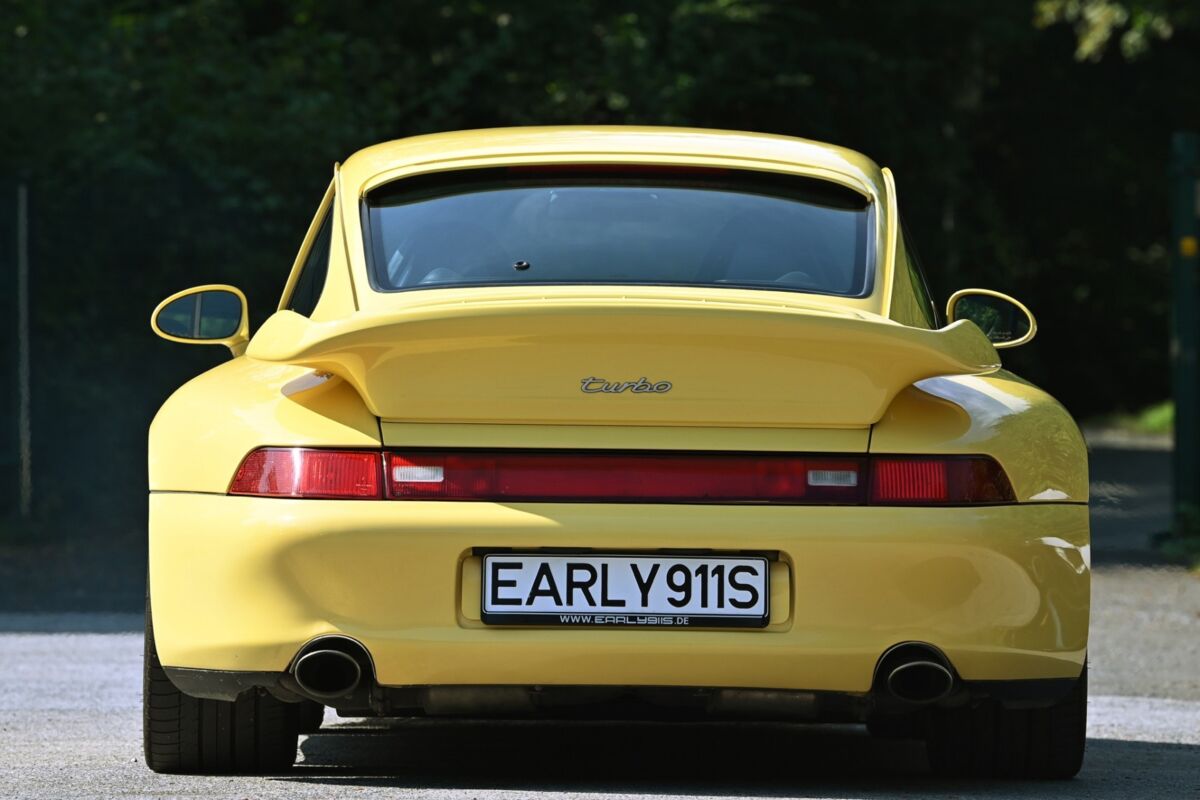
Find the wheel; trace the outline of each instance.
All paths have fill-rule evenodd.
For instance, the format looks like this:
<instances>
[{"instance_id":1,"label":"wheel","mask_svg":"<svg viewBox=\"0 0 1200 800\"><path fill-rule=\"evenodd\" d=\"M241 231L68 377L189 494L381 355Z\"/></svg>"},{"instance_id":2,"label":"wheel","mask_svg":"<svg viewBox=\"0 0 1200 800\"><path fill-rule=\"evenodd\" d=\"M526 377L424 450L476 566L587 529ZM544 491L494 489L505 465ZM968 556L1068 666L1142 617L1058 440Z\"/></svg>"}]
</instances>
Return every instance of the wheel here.
<instances>
[{"instance_id":1,"label":"wheel","mask_svg":"<svg viewBox=\"0 0 1200 800\"><path fill-rule=\"evenodd\" d=\"M298 704L298 731L303 734L311 734L317 732L322 726L325 710L325 706L314 701L305 700Z\"/></svg>"},{"instance_id":2,"label":"wheel","mask_svg":"<svg viewBox=\"0 0 1200 800\"><path fill-rule=\"evenodd\" d=\"M152 771L163 773L219 774L259 774L283 771L291 767L296 757L299 728L299 705L281 702L261 690L245 692L232 702L194 698L180 692L168 679L158 659L150 612L147 606L143 677L143 733L145 762Z\"/></svg>"},{"instance_id":3,"label":"wheel","mask_svg":"<svg viewBox=\"0 0 1200 800\"><path fill-rule=\"evenodd\" d=\"M1086 666L1069 695L1055 705L1045 708L1013 710L1003 708L993 701L962 709L933 709L926 735L927 750L931 768L937 774L946 776L1066 779L1076 776L1082 764L1086 738L1087 672Z\"/></svg>"}]
</instances>

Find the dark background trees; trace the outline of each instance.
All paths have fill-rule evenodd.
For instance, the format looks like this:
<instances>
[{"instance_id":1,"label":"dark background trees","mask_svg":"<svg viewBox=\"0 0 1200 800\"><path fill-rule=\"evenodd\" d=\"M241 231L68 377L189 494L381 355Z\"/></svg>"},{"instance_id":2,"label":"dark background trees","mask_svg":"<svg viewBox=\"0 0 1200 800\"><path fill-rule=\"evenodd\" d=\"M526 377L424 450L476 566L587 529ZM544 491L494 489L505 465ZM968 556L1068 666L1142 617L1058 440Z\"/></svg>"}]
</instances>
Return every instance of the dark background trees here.
<instances>
[{"instance_id":1,"label":"dark background trees","mask_svg":"<svg viewBox=\"0 0 1200 800\"><path fill-rule=\"evenodd\" d=\"M0 5L0 231L11 232L13 186L24 181L32 197L34 421L37 515L57 529L140 532L144 513L144 433L155 409L177 384L225 356L215 349L174 347L151 336L146 319L155 302L174 290L202 282L233 282L249 292L256 323L270 311L335 160L377 141L438 130L547 123L646 123L752 129L833 141L862 151L896 171L903 210L938 298L967 285L1002 289L1028 302L1044 325L1036 344L1005 356L1008 365L1053 392L1078 416L1139 407L1168 396L1166 155L1171 130L1200 127L1200 27L1188 4L1010 0L983 4L954 0L785 2L781 0L469 0L411 0L401 3L242 0L141 1L11 0ZM10 282L13 245L6 239L1 263Z\"/></svg>"}]
</instances>

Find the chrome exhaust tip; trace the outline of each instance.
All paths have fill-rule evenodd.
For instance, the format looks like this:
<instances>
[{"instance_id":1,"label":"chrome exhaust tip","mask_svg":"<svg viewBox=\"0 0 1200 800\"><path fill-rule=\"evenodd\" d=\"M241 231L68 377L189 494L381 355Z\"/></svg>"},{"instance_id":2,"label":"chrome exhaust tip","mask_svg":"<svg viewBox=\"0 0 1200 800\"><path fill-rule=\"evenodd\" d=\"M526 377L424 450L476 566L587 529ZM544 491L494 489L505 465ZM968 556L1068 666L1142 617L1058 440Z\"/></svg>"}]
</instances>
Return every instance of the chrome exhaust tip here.
<instances>
[{"instance_id":1,"label":"chrome exhaust tip","mask_svg":"<svg viewBox=\"0 0 1200 800\"><path fill-rule=\"evenodd\" d=\"M322 649L309 652L297 659L293 669L293 675L298 686L312 698L325 700L342 697L351 694L362 679L362 668L354 657L340 650Z\"/></svg>"}]
</instances>

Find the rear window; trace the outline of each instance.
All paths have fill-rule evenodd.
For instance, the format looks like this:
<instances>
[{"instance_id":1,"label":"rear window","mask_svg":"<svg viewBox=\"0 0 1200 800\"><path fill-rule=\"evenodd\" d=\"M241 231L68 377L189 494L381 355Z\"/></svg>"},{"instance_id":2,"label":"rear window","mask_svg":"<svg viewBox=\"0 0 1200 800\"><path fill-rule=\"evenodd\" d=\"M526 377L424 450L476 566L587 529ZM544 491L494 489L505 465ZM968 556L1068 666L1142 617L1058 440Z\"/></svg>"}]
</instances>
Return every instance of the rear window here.
<instances>
[{"instance_id":1,"label":"rear window","mask_svg":"<svg viewBox=\"0 0 1200 800\"><path fill-rule=\"evenodd\" d=\"M870 291L871 207L865 197L832 183L767 173L711 169L539 167L478 170L406 179L369 194L365 208L374 289L392 291L461 286L587 284L722 286L862 297Z\"/></svg>"}]
</instances>

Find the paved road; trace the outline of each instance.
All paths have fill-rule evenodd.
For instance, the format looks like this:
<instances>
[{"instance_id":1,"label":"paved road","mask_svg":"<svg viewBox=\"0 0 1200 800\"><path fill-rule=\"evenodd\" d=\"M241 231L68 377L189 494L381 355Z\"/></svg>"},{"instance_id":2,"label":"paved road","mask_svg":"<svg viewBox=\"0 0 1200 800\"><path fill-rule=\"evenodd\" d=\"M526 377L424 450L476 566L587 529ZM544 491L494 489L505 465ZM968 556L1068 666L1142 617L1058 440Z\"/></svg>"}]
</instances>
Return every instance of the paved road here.
<instances>
[{"instance_id":1,"label":"paved road","mask_svg":"<svg viewBox=\"0 0 1200 800\"><path fill-rule=\"evenodd\" d=\"M1094 524L1095 582L1088 756L1081 777L1064 784L1005 782L982 784L937 781L926 776L923 749L919 743L873 741L859 727L799 726L495 723L484 725L347 721L328 715L323 733L301 740L301 763L288 774L264 778L193 778L156 776L142 766L140 752L140 617L135 614L0 614L0 798L171 797L235 798L314 797L524 798L541 795L615 797L891 797L903 795L1010 798L1054 796L1100 798L1200 797L1200 593L1200 582L1180 569L1157 565L1147 546L1148 536L1165 525L1166 454L1100 451L1093 461L1093 479L1098 499Z\"/></svg>"}]
</instances>

